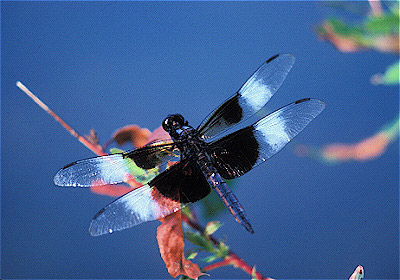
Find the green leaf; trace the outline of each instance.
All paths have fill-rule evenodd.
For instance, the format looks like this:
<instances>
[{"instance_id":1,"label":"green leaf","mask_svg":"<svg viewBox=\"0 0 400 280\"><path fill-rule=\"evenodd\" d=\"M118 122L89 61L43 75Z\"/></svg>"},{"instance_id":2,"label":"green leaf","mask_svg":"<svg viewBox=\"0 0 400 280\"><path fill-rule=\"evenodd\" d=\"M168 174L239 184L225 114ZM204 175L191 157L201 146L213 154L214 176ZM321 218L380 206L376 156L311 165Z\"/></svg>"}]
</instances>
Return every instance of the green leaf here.
<instances>
[{"instance_id":1,"label":"green leaf","mask_svg":"<svg viewBox=\"0 0 400 280\"><path fill-rule=\"evenodd\" d=\"M214 252L214 245L211 240L210 240L203 236L198 233L190 231L186 231L184 235L185 235L185 238L191 242L193 244L203 248L210 252Z\"/></svg>"},{"instance_id":2,"label":"green leaf","mask_svg":"<svg viewBox=\"0 0 400 280\"><path fill-rule=\"evenodd\" d=\"M202 261L207 262L212 262L216 260L217 258L218 260L218 256L214 255L210 255L210 256L203 258Z\"/></svg>"},{"instance_id":3,"label":"green leaf","mask_svg":"<svg viewBox=\"0 0 400 280\"><path fill-rule=\"evenodd\" d=\"M210 262L214 261L219 258L223 259L228 256L229 252L229 248L224 242L220 242L216 249L215 247L212 252L214 254L202 259L202 260L206 262Z\"/></svg>"},{"instance_id":4,"label":"green leaf","mask_svg":"<svg viewBox=\"0 0 400 280\"><path fill-rule=\"evenodd\" d=\"M124 151L124 150L117 148L110 148L110 153L114 154L123 153Z\"/></svg>"},{"instance_id":5,"label":"green leaf","mask_svg":"<svg viewBox=\"0 0 400 280\"><path fill-rule=\"evenodd\" d=\"M252 269L252 280L257 280L256 268L255 264Z\"/></svg>"},{"instance_id":6,"label":"green leaf","mask_svg":"<svg viewBox=\"0 0 400 280\"><path fill-rule=\"evenodd\" d=\"M205 230L204 231L204 235L208 236L212 234L222 226L222 223L218 221L210 221L206 226Z\"/></svg>"},{"instance_id":7,"label":"green leaf","mask_svg":"<svg viewBox=\"0 0 400 280\"><path fill-rule=\"evenodd\" d=\"M399 0L398 2L391 6L390 8L391 12L399 17L400 15L400 11Z\"/></svg>"},{"instance_id":8,"label":"green leaf","mask_svg":"<svg viewBox=\"0 0 400 280\"><path fill-rule=\"evenodd\" d=\"M336 33L343 36L350 37L348 36L357 37L362 36L362 31L359 27L351 26L347 24L343 21L339 19L335 18L332 18L328 20L328 22L333 28Z\"/></svg>"},{"instance_id":9,"label":"green leaf","mask_svg":"<svg viewBox=\"0 0 400 280\"><path fill-rule=\"evenodd\" d=\"M183 214L189 218L189 219L193 219L194 218L192 213L191 211L191 207L189 206L187 206L181 209Z\"/></svg>"},{"instance_id":10,"label":"green leaf","mask_svg":"<svg viewBox=\"0 0 400 280\"><path fill-rule=\"evenodd\" d=\"M388 67L386 71L383 76L383 84L388 85L393 85L398 84L400 83L400 79L399 75L400 75L399 71L400 65L400 61L397 61L397 62Z\"/></svg>"},{"instance_id":11,"label":"green leaf","mask_svg":"<svg viewBox=\"0 0 400 280\"><path fill-rule=\"evenodd\" d=\"M144 184L148 182L158 175L160 172L159 168L156 167L152 169L146 170L139 167L138 167L134 161L128 158L124 159L128 162L129 162L126 166L128 167L131 174L135 174L136 181L140 183ZM113 154L123 153L125 151L124 150L117 148L111 148L110 151Z\"/></svg>"},{"instance_id":12,"label":"green leaf","mask_svg":"<svg viewBox=\"0 0 400 280\"><path fill-rule=\"evenodd\" d=\"M229 248L225 243L221 241L218 246L217 251L218 249L218 254L217 252L218 257L223 258L227 257L229 253Z\"/></svg>"},{"instance_id":13,"label":"green leaf","mask_svg":"<svg viewBox=\"0 0 400 280\"><path fill-rule=\"evenodd\" d=\"M399 136L400 117L400 116L400 115L396 117L395 120L384 126L381 132L385 133L392 141Z\"/></svg>"},{"instance_id":14,"label":"green leaf","mask_svg":"<svg viewBox=\"0 0 400 280\"><path fill-rule=\"evenodd\" d=\"M216 216L222 212L225 208L224 204L222 202L218 196L213 190L210 194L200 201L202 205L203 210L202 212L204 217L208 219L212 218Z\"/></svg>"},{"instance_id":15,"label":"green leaf","mask_svg":"<svg viewBox=\"0 0 400 280\"><path fill-rule=\"evenodd\" d=\"M197 256L198 252L195 251L197 250L192 250L188 251L185 255L186 255L186 259L190 260L195 258Z\"/></svg>"},{"instance_id":16,"label":"green leaf","mask_svg":"<svg viewBox=\"0 0 400 280\"><path fill-rule=\"evenodd\" d=\"M399 16L395 14L391 13L388 13L378 17L372 17L368 18L366 22L364 24L365 32L374 33L369 35L386 35L396 33L400 32L399 31Z\"/></svg>"}]
</instances>

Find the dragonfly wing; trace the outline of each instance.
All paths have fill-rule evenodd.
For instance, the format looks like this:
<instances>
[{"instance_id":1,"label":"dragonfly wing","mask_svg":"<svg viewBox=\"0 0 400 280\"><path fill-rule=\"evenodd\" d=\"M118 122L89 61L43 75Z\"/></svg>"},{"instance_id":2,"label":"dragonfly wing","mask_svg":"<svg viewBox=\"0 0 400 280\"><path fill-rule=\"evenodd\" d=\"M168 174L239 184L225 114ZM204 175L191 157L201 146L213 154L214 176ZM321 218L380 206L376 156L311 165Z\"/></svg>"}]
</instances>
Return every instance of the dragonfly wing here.
<instances>
[{"instance_id":1,"label":"dragonfly wing","mask_svg":"<svg viewBox=\"0 0 400 280\"><path fill-rule=\"evenodd\" d=\"M289 54L280 54L272 57L259 67L256 71L246 82L237 93L232 96L221 105L209 114L198 127L199 134L205 139L211 138L219 134L251 116L261 109L270 99L279 88L285 79L295 60L293 56Z\"/></svg>"},{"instance_id":2,"label":"dragonfly wing","mask_svg":"<svg viewBox=\"0 0 400 280\"><path fill-rule=\"evenodd\" d=\"M292 103L268 115L252 125L239 130L220 139L209 144L212 159L215 166L223 178L228 179L232 179L241 176L277 153L302 130L325 108L325 104L321 101L307 98Z\"/></svg>"},{"instance_id":3,"label":"dragonfly wing","mask_svg":"<svg viewBox=\"0 0 400 280\"><path fill-rule=\"evenodd\" d=\"M210 193L210 188L205 177L203 176L199 167L195 161L188 160L184 160L162 173L147 184L124 195L105 207L94 216L89 231L91 235L96 236L128 228L145 222L162 218L177 211L186 205L201 199Z\"/></svg>"},{"instance_id":4,"label":"dragonfly wing","mask_svg":"<svg viewBox=\"0 0 400 280\"><path fill-rule=\"evenodd\" d=\"M87 187L99 185L114 184L125 182L131 179L135 179L141 182L147 182L146 178L151 178L152 175L156 175L165 170L172 161L177 161L180 155L178 149L174 149L173 142L168 142L164 141L161 143L153 144L124 153L96 157L75 162L64 167L57 172L54 178L54 183L59 186Z\"/></svg>"}]
</instances>

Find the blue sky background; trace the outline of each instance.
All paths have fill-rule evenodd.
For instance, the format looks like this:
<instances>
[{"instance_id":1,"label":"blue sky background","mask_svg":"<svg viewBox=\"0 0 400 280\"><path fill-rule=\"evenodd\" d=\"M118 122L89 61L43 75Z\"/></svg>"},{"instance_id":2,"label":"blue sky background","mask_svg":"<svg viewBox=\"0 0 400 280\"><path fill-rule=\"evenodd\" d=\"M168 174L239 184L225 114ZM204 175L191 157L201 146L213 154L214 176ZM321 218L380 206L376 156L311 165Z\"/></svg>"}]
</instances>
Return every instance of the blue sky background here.
<instances>
[{"instance_id":1,"label":"blue sky background","mask_svg":"<svg viewBox=\"0 0 400 280\"><path fill-rule=\"evenodd\" d=\"M2 176L1 180L2 244L2 278L170 278L160 256L156 240L156 229L160 222L151 222L111 235L95 238L88 235L88 226L94 214L114 198L92 194L89 190L60 188L53 185L52 179L57 170L67 163L94 155L73 138L20 91L15 85L16 80L22 81L68 123L83 134L95 127L103 144L118 127L133 123L151 129L156 129L167 114L180 112L195 126L212 110L237 90L261 63L276 53L292 53L297 59L284 84L266 107L271 111L300 98L309 97L321 99L327 103L325 111L318 117L278 155L241 178L235 192L251 219L256 234L251 235L238 225L227 211L218 217L225 225L216 233L242 258L266 276L277 278L348 278L358 264L364 265L367 278L399 278L398 144L391 145L382 157L365 163L353 162L331 166L294 155L293 150L298 143L319 146L333 142L356 142L373 134L398 114L398 87L371 86L369 77L383 70L398 57L372 51L350 54L339 53L330 45L317 39L312 29L325 18L338 12L317 2L14 2L2 2L2 81L1 86L2 116ZM250 278L240 270L229 267L211 271L211 278ZM366 11L369 5L365 2L355 4ZM358 19L342 12L338 13L354 21Z\"/></svg>"}]
</instances>

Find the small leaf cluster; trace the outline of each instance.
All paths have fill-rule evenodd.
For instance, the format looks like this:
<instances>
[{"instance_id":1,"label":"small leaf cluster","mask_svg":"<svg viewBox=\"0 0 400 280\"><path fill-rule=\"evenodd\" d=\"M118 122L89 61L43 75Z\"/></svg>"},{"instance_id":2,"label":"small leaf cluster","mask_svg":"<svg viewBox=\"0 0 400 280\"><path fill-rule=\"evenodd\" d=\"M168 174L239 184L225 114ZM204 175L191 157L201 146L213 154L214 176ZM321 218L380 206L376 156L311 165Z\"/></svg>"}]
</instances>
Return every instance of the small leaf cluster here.
<instances>
[{"instance_id":1,"label":"small leaf cluster","mask_svg":"<svg viewBox=\"0 0 400 280\"><path fill-rule=\"evenodd\" d=\"M203 232L185 231L185 238L198 248L191 250L187 253L187 259L192 259L197 256L198 252L203 251L211 253L210 255L202 259L203 261L208 262L213 262L219 258L224 259L229 253L229 248L224 242L220 241L216 245L210 237L211 233L212 234L222 226L222 223L218 221L212 221L208 223Z\"/></svg>"}]
</instances>

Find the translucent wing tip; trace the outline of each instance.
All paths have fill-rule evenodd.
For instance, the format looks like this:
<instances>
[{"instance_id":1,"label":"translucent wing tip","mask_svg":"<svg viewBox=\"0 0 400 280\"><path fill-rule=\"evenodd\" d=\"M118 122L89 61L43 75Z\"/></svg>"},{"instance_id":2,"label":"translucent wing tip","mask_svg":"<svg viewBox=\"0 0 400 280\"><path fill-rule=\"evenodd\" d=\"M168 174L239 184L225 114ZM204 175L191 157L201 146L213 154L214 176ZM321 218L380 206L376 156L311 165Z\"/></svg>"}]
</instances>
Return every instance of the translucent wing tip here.
<instances>
[{"instance_id":1,"label":"translucent wing tip","mask_svg":"<svg viewBox=\"0 0 400 280\"><path fill-rule=\"evenodd\" d=\"M267 62L269 62L279 57L281 59L289 59L295 61L295 56L291 55L293 54L287 53L279 53L275 55L268 59Z\"/></svg>"},{"instance_id":2,"label":"translucent wing tip","mask_svg":"<svg viewBox=\"0 0 400 280\"><path fill-rule=\"evenodd\" d=\"M295 101L295 104L298 104L306 101L310 101L315 103L319 103L320 105L324 107L326 106L325 102L322 101L317 99L311 98L305 98Z\"/></svg>"},{"instance_id":3,"label":"translucent wing tip","mask_svg":"<svg viewBox=\"0 0 400 280\"><path fill-rule=\"evenodd\" d=\"M320 111L318 113L322 112L325 108L326 107L326 103L320 100L311 98L305 98L298 100L293 103L298 104L305 102L308 102L308 105L313 106L313 107L316 111Z\"/></svg>"},{"instance_id":4,"label":"translucent wing tip","mask_svg":"<svg viewBox=\"0 0 400 280\"><path fill-rule=\"evenodd\" d=\"M122 198L120 198L115 201L107 206L103 208L93 217L88 230L90 235L95 237L96 236L100 236L106 234L110 234L114 232L114 231L118 231L123 229L127 227L125 227L120 228L113 226L112 225L112 220L116 218L114 215L110 215L111 219L104 218L107 217L107 208L115 202L118 204L118 202ZM106 212L105 215L102 213Z\"/></svg>"},{"instance_id":5,"label":"translucent wing tip","mask_svg":"<svg viewBox=\"0 0 400 280\"><path fill-rule=\"evenodd\" d=\"M74 162L72 163L67 165L60 169L55 175L53 179L54 184L58 186L65 187L89 187L92 185L90 184L86 184L78 180L78 177L74 176L74 171L70 167L77 165L78 162Z\"/></svg>"},{"instance_id":6,"label":"translucent wing tip","mask_svg":"<svg viewBox=\"0 0 400 280\"><path fill-rule=\"evenodd\" d=\"M67 176L66 175L65 168L66 168L72 165L71 163L70 165L68 165L59 170L55 175L53 179L54 184L58 186L71 186L76 187L76 185L72 184L73 183L69 181Z\"/></svg>"},{"instance_id":7,"label":"translucent wing tip","mask_svg":"<svg viewBox=\"0 0 400 280\"><path fill-rule=\"evenodd\" d=\"M286 53L279 53L269 58L266 62L267 63L269 63L275 60L277 60L281 61L286 60L288 64L289 64L293 65L296 59L292 54Z\"/></svg>"},{"instance_id":8,"label":"translucent wing tip","mask_svg":"<svg viewBox=\"0 0 400 280\"><path fill-rule=\"evenodd\" d=\"M99 225L94 218L91 223L89 227L89 234L94 237L103 235L107 233L113 233L113 231L112 229L108 229L108 230L103 227L99 226Z\"/></svg>"}]
</instances>

